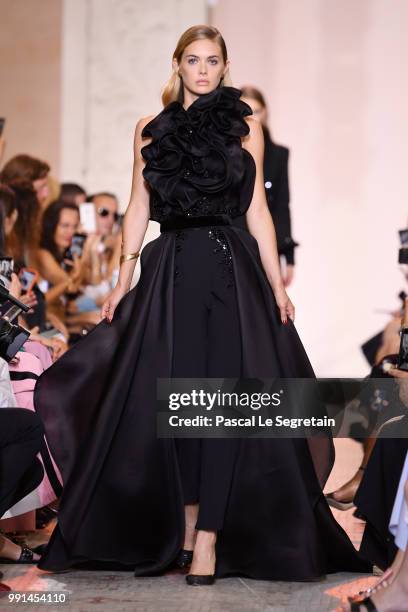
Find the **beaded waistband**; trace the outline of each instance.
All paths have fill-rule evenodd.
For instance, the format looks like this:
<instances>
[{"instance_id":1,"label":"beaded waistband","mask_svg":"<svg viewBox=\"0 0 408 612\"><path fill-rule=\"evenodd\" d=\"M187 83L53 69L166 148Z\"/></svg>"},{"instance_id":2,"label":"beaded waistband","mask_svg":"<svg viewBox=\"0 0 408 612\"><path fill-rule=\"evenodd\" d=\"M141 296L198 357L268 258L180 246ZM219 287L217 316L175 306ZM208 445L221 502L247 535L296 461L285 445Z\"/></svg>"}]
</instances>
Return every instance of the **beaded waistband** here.
<instances>
[{"instance_id":1,"label":"beaded waistband","mask_svg":"<svg viewBox=\"0 0 408 612\"><path fill-rule=\"evenodd\" d=\"M163 221L160 225L160 232L190 228L195 228L209 226L231 225L231 221L229 217L225 215L207 215L209 216L189 217L173 217Z\"/></svg>"}]
</instances>

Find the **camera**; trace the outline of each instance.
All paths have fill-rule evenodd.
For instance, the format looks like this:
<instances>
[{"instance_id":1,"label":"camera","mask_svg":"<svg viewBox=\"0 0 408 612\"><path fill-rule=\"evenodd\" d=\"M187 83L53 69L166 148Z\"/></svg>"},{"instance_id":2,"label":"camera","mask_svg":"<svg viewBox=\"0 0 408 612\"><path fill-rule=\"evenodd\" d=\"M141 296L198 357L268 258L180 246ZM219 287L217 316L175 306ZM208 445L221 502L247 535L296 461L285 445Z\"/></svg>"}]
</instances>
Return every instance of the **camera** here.
<instances>
[{"instance_id":1,"label":"camera","mask_svg":"<svg viewBox=\"0 0 408 612\"><path fill-rule=\"evenodd\" d=\"M0 356L8 362L10 362L29 337L30 335L29 331L17 324L11 322L22 312L27 312L30 308L12 296L4 284L0 279L0 305L11 303L11 305L0 318Z\"/></svg>"},{"instance_id":2,"label":"camera","mask_svg":"<svg viewBox=\"0 0 408 612\"><path fill-rule=\"evenodd\" d=\"M399 264L408 264L408 229L404 229L398 231L401 246L399 250L398 261Z\"/></svg>"}]
</instances>

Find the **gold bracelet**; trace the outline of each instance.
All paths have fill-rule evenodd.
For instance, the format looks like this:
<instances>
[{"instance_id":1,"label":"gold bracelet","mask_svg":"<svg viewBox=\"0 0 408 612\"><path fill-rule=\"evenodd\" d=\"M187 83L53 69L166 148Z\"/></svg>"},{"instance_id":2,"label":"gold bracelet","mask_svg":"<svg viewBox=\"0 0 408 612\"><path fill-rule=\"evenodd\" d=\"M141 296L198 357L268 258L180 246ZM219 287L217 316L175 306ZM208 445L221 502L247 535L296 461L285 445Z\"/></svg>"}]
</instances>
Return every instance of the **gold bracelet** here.
<instances>
[{"instance_id":1,"label":"gold bracelet","mask_svg":"<svg viewBox=\"0 0 408 612\"><path fill-rule=\"evenodd\" d=\"M137 259L139 256L139 252L136 252L138 253L134 253L125 255L122 254L120 257L120 266L123 262L132 260L134 259Z\"/></svg>"}]
</instances>

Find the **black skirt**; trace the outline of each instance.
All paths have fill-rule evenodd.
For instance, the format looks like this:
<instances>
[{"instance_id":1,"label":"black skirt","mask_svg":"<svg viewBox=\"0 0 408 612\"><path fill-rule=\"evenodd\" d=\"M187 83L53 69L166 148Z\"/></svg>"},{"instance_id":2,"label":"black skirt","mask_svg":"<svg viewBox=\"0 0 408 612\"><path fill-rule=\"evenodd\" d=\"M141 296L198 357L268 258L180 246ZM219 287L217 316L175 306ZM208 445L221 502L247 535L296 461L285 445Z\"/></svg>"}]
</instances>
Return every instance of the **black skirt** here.
<instances>
[{"instance_id":1,"label":"black skirt","mask_svg":"<svg viewBox=\"0 0 408 612\"><path fill-rule=\"evenodd\" d=\"M118 563L140 576L164 572L171 564L183 543L185 484L175 440L156 438L156 379L186 373L190 376L313 377L314 373L292 321L283 326L276 302L262 267L257 242L249 233L231 226L204 226L179 229L173 226L145 246L141 255L141 275L137 286L125 296L117 307L112 324L103 321L40 377L36 388L34 405L44 421L51 449L62 474L65 486L60 508L59 519L39 568L57 571L71 566L117 567ZM334 519L321 490L333 464L333 448L330 439L309 443L302 439L239 439L229 470L228 491L221 508L221 527L217 540L216 576L241 575L259 579L307 580L335 571L369 571L369 564L362 561L347 536ZM217 345L221 347L216 366L211 358ZM186 355L194 355L190 365Z\"/></svg>"}]
</instances>

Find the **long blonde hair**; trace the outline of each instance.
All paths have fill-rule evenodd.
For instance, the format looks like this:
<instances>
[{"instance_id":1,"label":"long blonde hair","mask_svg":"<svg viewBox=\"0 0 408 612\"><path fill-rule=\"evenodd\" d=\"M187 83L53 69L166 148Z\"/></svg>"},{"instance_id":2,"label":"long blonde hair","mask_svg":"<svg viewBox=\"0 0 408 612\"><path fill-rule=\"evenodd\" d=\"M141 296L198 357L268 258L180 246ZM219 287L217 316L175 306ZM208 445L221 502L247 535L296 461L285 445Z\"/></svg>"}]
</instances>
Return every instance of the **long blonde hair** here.
<instances>
[{"instance_id":1,"label":"long blonde hair","mask_svg":"<svg viewBox=\"0 0 408 612\"><path fill-rule=\"evenodd\" d=\"M226 46L224 39L218 29L214 27L205 25L197 25L189 28L182 34L178 42L175 50L173 54L173 59L180 63L184 52L187 46L196 41L205 39L212 40L220 46L224 63L226 63L228 58ZM173 73L165 85L162 91L162 102L164 106L174 101L178 101L183 102L183 89L181 79L177 71L173 69ZM231 86L232 84L228 69L221 81L221 86Z\"/></svg>"}]
</instances>

